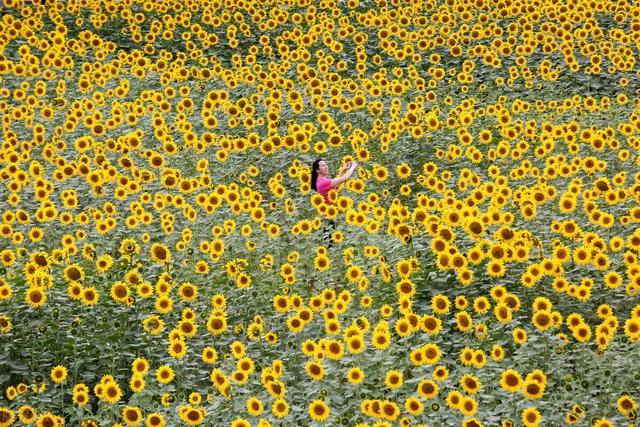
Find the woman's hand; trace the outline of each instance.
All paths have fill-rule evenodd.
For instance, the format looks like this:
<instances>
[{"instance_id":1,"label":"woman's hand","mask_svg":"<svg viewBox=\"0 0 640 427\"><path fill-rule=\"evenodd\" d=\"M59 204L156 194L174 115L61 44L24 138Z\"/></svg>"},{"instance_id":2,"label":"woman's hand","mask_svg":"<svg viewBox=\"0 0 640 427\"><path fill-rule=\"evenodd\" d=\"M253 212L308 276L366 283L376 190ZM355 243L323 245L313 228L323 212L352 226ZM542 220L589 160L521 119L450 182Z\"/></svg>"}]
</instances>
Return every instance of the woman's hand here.
<instances>
[{"instance_id":1,"label":"woman's hand","mask_svg":"<svg viewBox=\"0 0 640 427\"><path fill-rule=\"evenodd\" d=\"M358 164L354 161L355 162L347 162L340 172L339 176L343 176L346 173L353 170L357 165Z\"/></svg>"},{"instance_id":2,"label":"woman's hand","mask_svg":"<svg viewBox=\"0 0 640 427\"><path fill-rule=\"evenodd\" d=\"M332 187L336 187L344 182L350 178L358 165L356 161L352 162L351 163L349 167L345 166L342 171L340 175L336 178L332 179Z\"/></svg>"}]
</instances>

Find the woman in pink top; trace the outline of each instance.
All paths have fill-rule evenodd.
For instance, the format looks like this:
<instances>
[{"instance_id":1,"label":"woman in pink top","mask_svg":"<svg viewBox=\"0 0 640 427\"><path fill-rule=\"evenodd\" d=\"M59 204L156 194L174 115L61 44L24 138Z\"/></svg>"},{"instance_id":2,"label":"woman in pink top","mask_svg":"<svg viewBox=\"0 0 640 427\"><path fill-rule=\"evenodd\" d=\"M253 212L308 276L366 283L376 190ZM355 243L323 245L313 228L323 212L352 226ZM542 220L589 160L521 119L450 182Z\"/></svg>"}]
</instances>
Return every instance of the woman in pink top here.
<instances>
[{"instance_id":1,"label":"woman in pink top","mask_svg":"<svg viewBox=\"0 0 640 427\"><path fill-rule=\"evenodd\" d=\"M337 178L328 178L329 169L327 164L323 159L318 159L313 163L311 181L311 188L322 194L327 204L331 203L328 197L328 193L332 188L336 188L351 177L357 166L357 162L348 162L343 169Z\"/></svg>"},{"instance_id":2,"label":"woman in pink top","mask_svg":"<svg viewBox=\"0 0 640 427\"><path fill-rule=\"evenodd\" d=\"M312 169L311 184L311 188L322 194L326 203L331 205L331 202L328 197L328 192L333 188L338 188L340 185L351 177L357 166L357 162L348 162L342 170L339 176L333 179L328 177L329 172L327 163L321 159L317 159L313 164ZM323 233L326 240L328 240L328 245L331 246L331 239L333 230L336 228L335 220L324 218L325 225L323 228Z\"/></svg>"}]
</instances>

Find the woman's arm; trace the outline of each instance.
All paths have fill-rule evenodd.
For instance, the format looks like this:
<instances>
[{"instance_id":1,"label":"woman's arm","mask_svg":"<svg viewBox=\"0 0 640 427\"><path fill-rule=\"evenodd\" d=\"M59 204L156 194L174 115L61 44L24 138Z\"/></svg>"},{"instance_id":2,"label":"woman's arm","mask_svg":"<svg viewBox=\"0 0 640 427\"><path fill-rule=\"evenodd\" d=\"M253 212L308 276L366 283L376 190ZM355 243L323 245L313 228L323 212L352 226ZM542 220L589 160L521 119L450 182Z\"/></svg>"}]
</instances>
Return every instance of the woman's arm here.
<instances>
[{"instance_id":1,"label":"woman's arm","mask_svg":"<svg viewBox=\"0 0 640 427\"><path fill-rule=\"evenodd\" d=\"M338 176L339 177L345 174L351 166L352 164L352 162L347 162L343 168Z\"/></svg>"},{"instance_id":2,"label":"woman's arm","mask_svg":"<svg viewBox=\"0 0 640 427\"><path fill-rule=\"evenodd\" d=\"M331 180L331 186L334 188L338 187L341 184L350 178L355 170L357 166L357 162L353 161L355 162L352 162L351 166L345 173L338 177Z\"/></svg>"}]
</instances>

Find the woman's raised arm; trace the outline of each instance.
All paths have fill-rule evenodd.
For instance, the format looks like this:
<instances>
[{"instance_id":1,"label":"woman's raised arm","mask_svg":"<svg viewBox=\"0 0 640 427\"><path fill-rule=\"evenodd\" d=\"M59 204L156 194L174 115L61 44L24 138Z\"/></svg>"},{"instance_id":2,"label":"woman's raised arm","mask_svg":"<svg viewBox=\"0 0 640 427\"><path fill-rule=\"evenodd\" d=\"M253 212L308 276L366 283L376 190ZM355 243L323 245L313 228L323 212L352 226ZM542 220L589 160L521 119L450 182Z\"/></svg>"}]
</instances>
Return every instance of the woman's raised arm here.
<instances>
[{"instance_id":1,"label":"woman's raised arm","mask_svg":"<svg viewBox=\"0 0 640 427\"><path fill-rule=\"evenodd\" d=\"M355 170L357 166L357 162L353 161L355 162L352 162L351 167L342 175L338 177L331 180L331 184L333 188L335 188L350 178Z\"/></svg>"}]
</instances>

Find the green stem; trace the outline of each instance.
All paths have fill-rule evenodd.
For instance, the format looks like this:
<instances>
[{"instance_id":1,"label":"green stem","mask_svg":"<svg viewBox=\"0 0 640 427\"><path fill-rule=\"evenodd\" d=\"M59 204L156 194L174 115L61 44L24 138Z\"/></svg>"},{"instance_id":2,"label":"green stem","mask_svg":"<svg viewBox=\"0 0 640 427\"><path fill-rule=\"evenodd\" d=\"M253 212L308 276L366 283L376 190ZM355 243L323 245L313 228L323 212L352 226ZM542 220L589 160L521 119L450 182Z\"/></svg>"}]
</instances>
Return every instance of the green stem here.
<instances>
[{"instance_id":1,"label":"green stem","mask_svg":"<svg viewBox=\"0 0 640 427\"><path fill-rule=\"evenodd\" d=\"M59 386L60 390L59 392L60 394L60 413L64 418L64 391L62 385Z\"/></svg>"}]
</instances>

